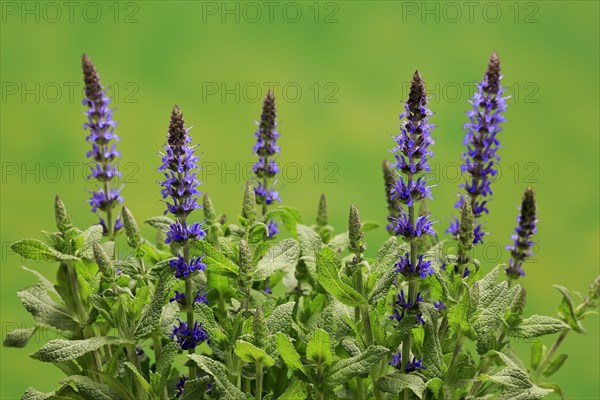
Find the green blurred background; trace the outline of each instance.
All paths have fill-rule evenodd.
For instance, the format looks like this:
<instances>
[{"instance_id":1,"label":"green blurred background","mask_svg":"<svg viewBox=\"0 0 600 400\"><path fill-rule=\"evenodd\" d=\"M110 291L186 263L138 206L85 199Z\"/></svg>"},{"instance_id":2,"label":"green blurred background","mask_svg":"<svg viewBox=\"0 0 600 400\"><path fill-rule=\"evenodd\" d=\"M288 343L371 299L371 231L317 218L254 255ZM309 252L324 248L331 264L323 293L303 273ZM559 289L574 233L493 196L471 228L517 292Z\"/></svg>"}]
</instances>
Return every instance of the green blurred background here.
<instances>
[{"instance_id":1,"label":"green blurred background","mask_svg":"<svg viewBox=\"0 0 600 400\"><path fill-rule=\"evenodd\" d=\"M380 167L394 143L390 136L398 132L397 121L413 70L420 69L428 86L435 123L434 200L430 205L440 233L446 228L460 181L456 174L472 82L481 79L491 50L499 51L507 94L512 95L501 139L501 176L493 186L494 195L486 225L489 236L481 256L485 270L508 259L504 246L509 243L522 191L531 184L537 191L539 207L539 247L523 281L528 291L528 313L553 313L561 297L551 285L557 283L584 292L599 271L598 177L599 173L599 3L595 1L481 2L400 2L376 1L265 3L170 1L118 2L2 2L1 49L2 267L0 271L2 335L18 326L32 326L14 292L34 282L34 277L18 268L22 262L7 246L22 237L41 238L40 229L53 230L53 196L59 193L80 228L96 222L85 201L92 184L85 181L85 140L80 58L85 51L94 60L104 84L110 87L123 157L121 165L126 183L122 193L139 220L163 213L156 170L173 103L179 103L203 154L205 191L210 193L218 210L234 217L239 211L245 171L252 160L254 121L259 118L262 98L270 81L277 95L284 176L280 181L283 203L300 208L306 222L313 223L319 195L327 192L332 222L342 230L350 203L358 204L362 218L385 222L386 210ZM599 399L599 319L594 317L587 321L588 335L570 334L562 349L569 354L568 365L553 379L563 387L568 399ZM1 398L18 398L30 384L43 391L54 389L62 374L58 369L27 357L45 340L38 336L24 350L1 348ZM368 234L371 252L387 237L382 228ZM55 265L27 263L53 278ZM528 344L517 345L528 360Z\"/></svg>"}]
</instances>

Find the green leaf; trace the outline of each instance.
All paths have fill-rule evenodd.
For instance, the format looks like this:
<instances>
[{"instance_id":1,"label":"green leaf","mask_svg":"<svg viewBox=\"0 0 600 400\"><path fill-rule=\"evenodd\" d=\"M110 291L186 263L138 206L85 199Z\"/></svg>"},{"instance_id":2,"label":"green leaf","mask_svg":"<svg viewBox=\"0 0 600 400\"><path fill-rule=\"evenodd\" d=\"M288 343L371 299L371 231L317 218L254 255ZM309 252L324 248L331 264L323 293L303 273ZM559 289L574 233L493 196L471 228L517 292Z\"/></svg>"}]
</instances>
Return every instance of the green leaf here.
<instances>
[{"instance_id":1,"label":"green leaf","mask_svg":"<svg viewBox=\"0 0 600 400\"><path fill-rule=\"evenodd\" d=\"M350 286L343 282L341 280L338 275L337 265L333 251L329 248L325 247L316 255L317 267L317 277L319 282L323 288L341 302L349 306L359 306L367 303L365 298Z\"/></svg>"},{"instance_id":2,"label":"green leaf","mask_svg":"<svg viewBox=\"0 0 600 400\"><path fill-rule=\"evenodd\" d=\"M424 365L426 365L429 373L436 377L442 378L444 373L445 367L443 360L442 350L437 331L437 318L438 312L433 305L426 303L419 303L419 309L422 313L425 323L423 327L425 331L425 336L423 344L423 353Z\"/></svg>"},{"instance_id":3,"label":"green leaf","mask_svg":"<svg viewBox=\"0 0 600 400\"><path fill-rule=\"evenodd\" d=\"M157 286L152 300L149 305L145 308L135 329L134 336L135 339L139 339L148 335L159 328L162 312L163 314L163 305L168 294L175 280L170 271L166 270L161 272Z\"/></svg>"},{"instance_id":4,"label":"green leaf","mask_svg":"<svg viewBox=\"0 0 600 400\"><path fill-rule=\"evenodd\" d=\"M387 393L398 394L407 389L411 390L419 399L421 399L426 389L426 384L420 376L413 374L406 374L399 371L397 371L392 374L386 375L380 378L377 382L377 386L383 391Z\"/></svg>"},{"instance_id":5,"label":"green leaf","mask_svg":"<svg viewBox=\"0 0 600 400\"><path fill-rule=\"evenodd\" d=\"M295 266L298 260L300 248L298 242L293 239L287 238L271 247L259 262L254 270L253 276L254 280L264 280L276 271L289 267Z\"/></svg>"},{"instance_id":6,"label":"green leaf","mask_svg":"<svg viewBox=\"0 0 600 400\"><path fill-rule=\"evenodd\" d=\"M562 366L568 357L568 355L566 354L560 354L560 355L554 358L546 367L543 372L544 377L549 377L556 373Z\"/></svg>"},{"instance_id":7,"label":"green leaf","mask_svg":"<svg viewBox=\"0 0 600 400\"><path fill-rule=\"evenodd\" d=\"M386 296L390 289L397 274L394 268L387 269L375 284L368 297L368 300L371 305L376 304L378 300Z\"/></svg>"},{"instance_id":8,"label":"green leaf","mask_svg":"<svg viewBox=\"0 0 600 400\"><path fill-rule=\"evenodd\" d=\"M86 376L74 375L65 379L60 383L67 385L74 385L77 389L80 395L81 395L88 400L116 400L121 398L107 385L97 382Z\"/></svg>"},{"instance_id":9,"label":"green leaf","mask_svg":"<svg viewBox=\"0 0 600 400\"><path fill-rule=\"evenodd\" d=\"M174 342L170 342L164 346L161 352L160 357L156 365L156 376L159 376L153 384L153 390L155 394L160 395L163 389L167 383L168 377L169 379L172 364L176 357L179 351L179 345Z\"/></svg>"},{"instance_id":10,"label":"green leaf","mask_svg":"<svg viewBox=\"0 0 600 400\"><path fill-rule=\"evenodd\" d=\"M150 385L137 369L131 362L125 362L124 365L132 372L134 377L143 391L147 393L151 391L151 389Z\"/></svg>"},{"instance_id":11,"label":"green leaf","mask_svg":"<svg viewBox=\"0 0 600 400\"><path fill-rule=\"evenodd\" d=\"M23 289L17 292L18 297L27 311L31 313L38 322L52 326L62 330L72 330L78 328L79 324L73 318L68 310L54 301L49 295L49 291L55 293L53 287L51 290L48 286L48 282L45 278L33 286Z\"/></svg>"},{"instance_id":12,"label":"green leaf","mask_svg":"<svg viewBox=\"0 0 600 400\"><path fill-rule=\"evenodd\" d=\"M103 229L101 225L97 224L90 227L83 232L84 243L78 254L83 258L90 260L94 260L93 247L93 243L98 242L102 239L103 233Z\"/></svg>"},{"instance_id":13,"label":"green leaf","mask_svg":"<svg viewBox=\"0 0 600 400\"><path fill-rule=\"evenodd\" d=\"M174 224L175 222L174 220L168 217L164 216L158 216L147 219L143 222L151 226L160 230L167 231L169 230L170 226Z\"/></svg>"},{"instance_id":14,"label":"green leaf","mask_svg":"<svg viewBox=\"0 0 600 400\"><path fill-rule=\"evenodd\" d=\"M331 351L331 340L329 334L325 330L318 328L313 333L307 345L306 355L308 360L316 364L323 364L327 365L331 363L333 358Z\"/></svg>"},{"instance_id":15,"label":"green leaf","mask_svg":"<svg viewBox=\"0 0 600 400\"><path fill-rule=\"evenodd\" d=\"M316 254L321 250L323 243L318 234L311 228L304 225L299 224L296 226L301 252L301 259L305 264L312 278L316 281Z\"/></svg>"},{"instance_id":16,"label":"green leaf","mask_svg":"<svg viewBox=\"0 0 600 400\"><path fill-rule=\"evenodd\" d=\"M278 332L286 332L290 329L292 322L292 313L296 302L289 302L283 304L276 307L271 314L266 320L266 325L268 332L272 335Z\"/></svg>"},{"instance_id":17,"label":"green leaf","mask_svg":"<svg viewBox=\"0 0 600 400\"><path fill-rule=\"evenodd\" d=\"M256 364L259 363L267 367L271 367L275 362L273 358L268 355L265 351L256 347L252 344L248 342L241 340L237 340L235 348L235 354L243 361L247 363L252 363Z\"/></svg>"},{"instance_id":18,"label":"green leaf","mask_svg":"<svg viewBox=\"0 0 600 400\"><path fill-rule=\"evenodd\" d=\"M455 328L459 331L464 335L472 339L475 339L475 333L469 322L470 298L467 290L464 289L461 297L457 304L450 308L448 315L448 321L450 326Z\"/></svg>"},{"instance_id":19,"label":"green leaf","mask_svg":"<svg viewBox=\"0 0 600 400\"><path fill-rule=\"evenodd\" d=\"M233 262L220 252L215 249L211 244L205 241L196 241L192 243L192 247L194 255L204 255L204 261L211 273L215 273L233 277L236 278L239 272L239 267Z\"/></svg>"},{"instance_id":20,"label":"green leaf","mask_svg":"<svg viewBox=\"0 0 600 400\"><path fill-rule=\"evenodd\" d=\"M363 232L365 232L376 229L381 226L380 225L379 223L375 221L366 220L362 222L362 228Z\"/></svg>"},{"instance_id":21,"label":"green leaf","mask_svg":"<svg viewBox=\"0 0 600 400\"><path fill-rule=\"evenodd\" d=\"M213 312L211 308L207 305L203 303L196 303L194 306L194 311L199 323L201 323L206 330L211 340L217 343L224 343L228 341L227 335L226 334L216 320Z\"/></svg>"},{"instance_id":22,"label":"green leaf","mask_svg":"<svg viewBox=\"0 0 600 400\"><path fill-rule=\"evenodd\" d=\"M31 387L29 387L25 392L21 398L21 400L44 400L52 398L56 393L56 391L45 393L39 391Z\"/></svg>"},{"instance_id":23,"label":"green leaf","mask_svg":"<svg viewBox=\"0 0 600 400\"><path fill-rule=\"evenodd\" d=\"M55 362L73 360L89 352L96 350L105 345L112 345L126 343L127 341L116 337L101 336L80 340L73 340L55 339L48 342L41 348L30 356L40 361L47 362Z\"/></svg>"},{"instance_id":24,"label":"green leaf","mask_svg":"<svg viewBox=\"0 0 600 400\"><path fill-rule=\"evenodd\" d=\"M558 319L546 316L534 315L520 322L517 326L512 328L509 333L512 336L520 338L534 338L559 332L570 329L569 325Z\"/></svg>"},{"instance_id":25,"label":"green leaf","mask_svg":"<svg viewBox=\"0 0 600 400\"><path fill-rule=\"evenodd\" d=\"M434 398L437 399L440 397L441 390L443 386L443 382L442 379L435 377L437 378L430 379L426 384L426 388L432 393Z\"/></svg>"},{"instance_id":26,"label":"green leaf","mask_svg":"<svg viewBox=\"0 0 600 400\"><path fill-rule=\"evenodd\" d=\"M545 355L545 350L546 350L541 339L537 339L533 344L531 348L531 370L536 370L541 360Z\"/></svg>"},{"instance_id":27,"label":"green leaf","mask_svg":"<svg viewBox=\"0 0 600 400\"><path fill-rule=\"evenodd\" d=\"M368 374L373 366L389 355L389 351L387 348L380 346L369 346L364 352L359 355L337 361L330 369L327 377L325 381L328 387L333 388L348 381L350 379L356 376Z\"/></svg>"},{"instance_id":28,"label":"green leaf","mask_svg":"<svg viewBox=\"0 0 600 400\"><path fill-rule=\"evenodd\" d=\"M21 329L16 329L8 333L4 339L3 346L8 347L21 348L26 346L30 338L33 336L37 329L37 325L31 328Z\"/></svg>"},{"instance_id":29,"label":"green leaf","mask_svg":"<svg viewBox=\"0 0 600 400\"><path fill-rule=\"evenodd\" d=\"M280 332L275 334L276 347L279 354L282 359L287 366L292 372L298 370L305 374L306 374L305 370L300 357L289 337L285 334Z\"/></svg>"},{"instance_id":30,"label":"green leaf","mask_svg":"<svg viewBox=\"0 0 600 400\"><path fill-rule=\"evenodd\" d=\"M215 383L215 389L220 396L219 399L224 400L246 400L246 396L234 385L228 380L226 367L222 364L205 356L196 354L192 354L187 356L200 367L199 368L206 372L207 374L211 375Z\"/></svg>"},{"instance_id":31,"label":"green leaf","mask_svg":"<svg viewBox=\"0 0 600 400\"><path fill-rule=\"evenodd\" d=\"M308 389L306 383L297 379L293 379L285 391L277 400L305 400L308 396Z\"/></svg>"},{"instance_id":32,"label":"green leaf","mask_svg":"<svg viewBox=\"0 0 600 400\"><path fill-rule=\"evenodd\" d=\"M208 385L211 381L211 378L208 376L204 376L194 380L186 380L184 385L184 389L183 396L179 399L184 400L196 400L205 398L205 395L207 391Z\"/></svg>"},{"instance_id":33,"label":"green leaf","mask_svg":"<svg viewBox=\"0 0 600 400\"><path fill-rule=\"evenodd\" d=\"M577 317L573 303L571 297L570 292L567 288L557 285L553 286L560 291L563 297L558 309L559 313L566 323L574 330L579 333L585 333L585 330L583 326L579 321Z\"/></svg>"},{"instance_id":34,"label":"green leaf","mask_svg":"<svg viewBox=\"0 0 600 400\"><path fill-rule=\"evenodd\" d=\"M378 251L377 255L375 259L371 265L371 275L377 276L381 276L384 272L390 270L394 270L393 265L398 255L398 240L396 236L392 236L384 242Z\"/></svg>"},{"instance_id":35,"label":"green leaf","mask_svg":"<svg viewBox=\"0 0 600 400\"><path fill-rule=\"evenodd\" d=\"M79 259L77 257L61 253L51 248L41 241L34 239L24 239L11 244L11 249L15 252L28 259L48 261L54 262L57 261L75 261Z\"/></svg>"}]
</instances>

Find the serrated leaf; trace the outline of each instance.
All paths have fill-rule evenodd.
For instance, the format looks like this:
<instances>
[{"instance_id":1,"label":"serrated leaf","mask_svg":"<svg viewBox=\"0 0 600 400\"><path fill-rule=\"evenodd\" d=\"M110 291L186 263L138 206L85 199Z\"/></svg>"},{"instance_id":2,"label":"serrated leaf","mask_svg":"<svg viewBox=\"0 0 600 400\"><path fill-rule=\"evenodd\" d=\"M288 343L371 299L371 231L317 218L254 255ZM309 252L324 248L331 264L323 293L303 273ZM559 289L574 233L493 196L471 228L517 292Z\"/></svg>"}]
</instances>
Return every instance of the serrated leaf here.
<instances>
[{"instance_id":1,"label":"serrated leaf","mask_svg":"<svg viewBox=\"0 0 600 400\"><path fill-rule=\"evenodd\" d=\"M93 247L93 243L101 241L103 234L103 229L101 225L93 225L86 229L82 234L84 241L83 245L78 254L83 258L90 260L94 260Z\"/></svg>"},{"instance_id":2,"label":"serrated leaf","mask_svg":"<svg viewBox=\"0 0 600 400\"><path fill-rule=\"evenodd\" d=\"M384 272L375 284L368 297L368 302L372 305L378 302L377 301L386 296L390 289L397 274L393 268L389 268L388 270Z\"/></svg>"},{"instance_id":3,"label":"serrated leaf","mask_svg":"<svg viewBox=\"0 0 600 400\"><path fill-rule=\"evenodd\" d=\"M259 363L267 367L271 367L275 362L273 358L268 355L265 351L256 347L252 344L248 342L241 340L237 340L235 348L235 354L243 361L247 363Z\"/></svg>"},{"instance_id":4,"label":"serrated leaf","mask_svg":"<svg viewBox=\"0 0 600 400\"><path fill-rule=\"evenodd\" d=\"M31 313L38 322L52 326L62 330L73 330L80 326L73 318L68 310L54 301L48 293L49 289L47 280L39 282L35 285L21 290L16 293L18 297L27 311ZM53 287L50 291L54 292Z\"/></svg>"},{"instance_id":5,"label":"serrated leaf","mask_svg":"<svg viewBox=\"0 0 600 400\"><path fill-rule=\"evenodd\" d=\"M534 315L523 320L516 326L511 329L508 333L512 336L520 338L534 338L559 332L570 329L569 325L558 319L546 316Z\"/></svg>"},{"instance_id":6,"label":"serrated leaf","mask_svg":"<svg viewBox=\"0 0 600 400\"><path fill-rule=\"evenodd\" d=\"M295 378L289 385L285 391L277 400L305 400L308 396L308 389L306 383Z\"/></svg>"},{"instance_id":7,"label":"serrated leaf","mask_svg":"<svg viewBox=\"0 0 600 400\"><path fill-rule=\"evenodd\" d=\"M174 220L166 216L158 216L147 219L143 222L153 227L164 231L168 231L171 225L175 224Z\"/></svg>"},{"instance_id":8,"label":"serrated leaf","mask_svg":"<svg viewBox=\"0 0 600 400\"><path fill-rule=\"evenodd\" d=\"M99 336L81 340L75 340L53 339L46 343L42 348L30 355L33 358L45 362L55 362L73 360L89 352L96 350L101 347L107 345L114 345L128 342L117 337Z\"/></svg>"},{"instance_id":9,"label":"serrated leaf","mask_svg":"<svg viewBox=\"0 0 600 400\"><path fill-rule=\"evenodd\" d=\"M135 339L139 339L148 335L159 328L165 300L166 297L170 291L175 279L172 274L168 273L171 271L163 271L160 276L153 298L149 305L145 308L135 329L134 336Z\"/></svg>"},{"instance_id":10,"label":"serrated leaf","mask_svg":"<svg viewBox=\"0 0 600 400\"><path fill-rule=\"evenodd\" d=\"M273 310L271 314L266 320L266 325L268 332L272 335L278 332L286 332L290 329L292 322L292 313L296 302L289 302L278 306Z\"/></svg>"},{"instance_id":11,"label":"serrated leaf","mask_svg":"<svg viewBox=\"0 0 600 400\"><path fill-rule=\"evenodd\" d=\"M554 358L546 367L543 372L544 377L549 377L556 373L562 366L568 357L568 355L566 354L560 354L560 355Z\"/></svg>"},{"instance_id":12,"label":"serrated leaf","mask_svg":"<svg viewBox=\"0 0 600 400\"><path fill-rule=\"evenodd\" d=\"M349 306L360 306L366 304L366 299L349 285L339 279L337 265L333 251L329 248L325 247L316 255L317 265L317 278L322 287L339 301Z\"/></svg>"},{"instance_id":13,"label":"serrated leaf","mask_svg":"<svg viewBox=\"0 0 600 400\"><path fill-rule=\"evenodd\" d=\"M443 386L443 382L442 379L436 377L426 382L426 389L427 389L432 393L434 398L437 399L440 397L441 390Z\"/></svg>"},{"instance_id":14,"label":"serrated leaf","mask_svg":"<svg viewBox=\"0 0 600 400\"><path fill-rule=\"evenodd\" d=\"M285 239L271 247L259 262L254 270L253 277L254 280L264 280L275 272L290 266L295 266L298 260L300 249L298 242L293 239Z\"/></svg>"},{"instance_id":15,"label":"serrated leaf","mask_svg":"<svg viewBox=\"0 0 600 400\"><path fill-rule=\"evenodd\" d=\"M393 265L395 262L398 255L398 240L396 236L392 236L384 242L378 251L377 255L375 259L371 265L371 274L377 276L381 276L384 272L390 270L394 270Z\"/></svg>"},{"instance_id":16,"label":"serrated leaf","mask_svg":"<svg viewBox=\"0 0 600 400\"><path fill-rule=\"evenodd\" d=\"M215 383L215 389L220 395L219 399L226 400L246 400L246 396L234 385L228 380L226 367L220 363L205 356L196 354L192 354L187 356L197 364L199 368L203 370L213 378Z\"/></svg>"},{"instance_id":17,"label":"serrated leaf","mask_svg":"<svg viewBox=\"0 0 600 400\"><path fill-rule=\"evenodd\" d=\"M211 340L217 343L222 343L228 340L227 336L221 327L216 320L213 312L209 306L203 303L196 303L194 306L194 311L199 323L201 323L207 332Z\"/></svg>"},{"instance_id":18,"label":"serrated leaf","mask_svg":"<svg viewBox=\"0 0 600 400\"><path fill-rule=\"evenodd\" d=\"M153 384L153 389L155 394L160 395L160 394L167 383L167 379L169 378L172 364L176 357L179 351L179 345L174 342L170 342L163 347L159 358L156 364L156 373L158 377L155 384Z\"/></svg>"},{"instance_id":19,"label":"serrated leaf","mask_svg":"<svg viewBox=\"0 0 600 400\"><path fill-rule=\"evenodd\" d=\"M11 244L11 249L18 254L28 259L48 261L75 261L79 259L74 256L61 253L51 248L43 242L35 239L24 239Z\"/></svg>"},{"instance_id":20,"label":"serrated leaf","mask_svg":"<svg viewBox=\"0 0 600 400\"><path fill-rule=\"evenodd\" d=\"M330 364L333 358L331 351L331 339L328 332L320 328L319 328L314 331L307 345L306 355L308 360L318 364Z\"/></svg>"},{"instance_id":21,"label":"serrated leaf","mask_svg":"<svg viewBox=\"0 0 600 400\"><path fill-rule=\"evenodd\" d=\"M312 278L316 281L317 278L316 273L316 254L321 250L323 243L319 235L311 228L304 225L298 224L296 227L301 253L301 259L305 264Z\"/></svg>"},{"instance_id":22,"label":"serrated leaf","mask_svg":"<svg viewBox=\"0 0 600 400\"><path fill-rule=\"evenodd\" d=\"M407 389L411 390L419 399L421 399L426 389L426 384L420 376L413 374L407 374L397 371L392 374L386 375L380 378L377 382L379 389L387 393L398 394Z\"/></svg>"},{"instance_id":23,"label":"serrated leaf","mask_svg":"<svg viewBox=\"0 0 600 400\"><path fill-rule=\"evenodd\" d=\"M133 375L139 386L143 391L147 393L151 391L151 389L150 385L137 369L132 363L127 361L123 364L133 373Z\"/></svg>"},{"instance_id":24,"label":"serrated leaf","mask_svg":"<svg viewBox=\"0 0 600 400\"><path fill-rule=\"evenodd\" d=\"M76 376L71 376L60 382L64 384L74 385L83 397L88 400L117 400L121 398L107 385L102 383L96 382L90 378L85 376L75 375Z\"/></svg>"},{"instance_id":25,"label":"serrated leaf","mask_svg":"<svg viewBox=\"0 0 600 400\"><path fill-rule=\"evenodd\" d=\"M195 400L205 398L206 393L208 388L208 384L211 383L211 378L208 376L204 376L194 380L186 380L184 386L184 390L181 400Z\"/></svg>"},{"instance_id":26,"label":"serrated leaf","mask_svg":"<svg viewBox=\"0 0 600 400\"><path fill-rule=\"evenodd\" d=\"M445 367L443 360L442 350L437 331L437 318L438 312L433 305L426 303L419 303L419 309L422 313L422 317L425 322L423 326L425 332L425 336L423 344L423 354L424 365L426 365L429 373L436 377L442 378L444 373Z\"/></svg>"},{"instance_id":27,"label":"serrated leaf","mask_svg":"<svg viewBox=\"0 0 600 400\"><path fill-rule=\"evenodd\" d=\"M389 355L389 350L382 346L369 346L364 352L359 355L341 360L332 365L325 381L328 387L333 388L348 381L350 379L356 376L368 374L373 366L380 362L382 358L384 358Z\"/></svg>"},{"instance_id":28,"label":"serrated leaf","mask_svg":"<svg viewBox=\"0 0 600 400\"><path fill-rule=\"evenodd\" d=\"M33 336L37 329L37 326L30 328L20 329L16 329L8 333L5 337L3 341L3 346L8 347L21 348L26 346L30 338Z\"/></svg>"},{"instance_id":29,"label":"serrated leaf","mask_svg":"<svg viewBox=\"0 0 600 400\"><path fill-rule=\"evenodd\" d=\"M284 362L291 371L295 371L298 370L306 374L300 356L296 350L291 340L286 334L282 333L276 333L275 338L277 351Z\"/></svg>"},{"instance_id":30,"label":"serrated leaf","mask_svg":"<svg viewBox=\"0 0 600 400\"><path fill-rule=\"evenodd\" d=\"M44 400L52 398L55 395L56 391L46 393L42 392L39 391L31 387L29 387L22 396L20 400Z\"/></svg>"},{"instance_id":31,"label":"serrated leaf","mask_svg":"<svg viewBox=\"0 0 600 400\"><path fill-rule=\"evenodd\" d=\"M577 317L573 303L571 297L570 292L567 288L558 285L554 285L555 288L560 291L563 297L559 306L558 310L560 314L567 324L574 330L579 333L585 333L585 329L579 321Z\"/></svg>"},{"instance_id":32,"label":"serrated leaf","mask_svg":"<svg viewBox=\"0 0 600 400\"><path fill-rule=\"evenodd\" d=\"M215 273L233 277L236 278L239 272L239 267L232 261L223 254L215 249L211 244L205 241L196 241L192 243L193 255L203 255L205 259L203 259L211 273Z\"/></svg>"}]
</instances>

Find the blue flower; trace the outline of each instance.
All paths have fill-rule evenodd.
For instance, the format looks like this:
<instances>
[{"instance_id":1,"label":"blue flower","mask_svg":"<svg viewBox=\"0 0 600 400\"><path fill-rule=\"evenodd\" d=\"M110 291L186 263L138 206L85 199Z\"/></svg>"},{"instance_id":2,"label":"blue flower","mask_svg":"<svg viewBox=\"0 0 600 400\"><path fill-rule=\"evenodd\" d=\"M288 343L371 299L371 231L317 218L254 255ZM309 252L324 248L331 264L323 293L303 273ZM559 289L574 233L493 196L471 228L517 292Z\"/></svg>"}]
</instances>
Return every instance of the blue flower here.
<instances>
[{"instance_id":1,"label":"blue flower","mask_svg":"<svg viewBox=\"0 0 600 400\"><path fill-rule=\"evenodd\" d=\"M397 297L395 302L395 306L393 310L393 314L388 318L400 321L404 318L407 312L412 312L416 317L418 322L422 324L425 322L422 317L422 313L419 312L415 313L418 309L418 304L425 301L420 292L418 292L413 303L411 300L406 298L403 290L401 290Z\"/></svg>"},{"instance_id":2,"label":"blue flower","mask_svg":"<svg viewBox=\"0 0 600 400\"><path fill-rule=\"evenodd\" d=\"M278 226L276 222L275 222L273 218L272 218L268 221L267 225L268 231L268 238L274 238L279 232Z\"/></svg>"},{"instance_id":3,"label":"blue flower","mask_svg":"<svg viewBox=\"0 0 600 400\"><path fill-rule=\"evenodd\" d=\"M174 297L169 298L169 302L173 302L174 301L183 306L187 305L186 300L186 294L182 292L175 290L175 292ZM209 303L206 297L207 293L208 292L201 292L199 289L194 299L194 303L198 303L209 304Z\"/></svg>"},{"instance_id":4,"label":"blue flower","mask_svg":"<svg viewBox=\"0 0 600 400\"><path fill-rule=\"evenodd\" d=\"M506 109L506 97L502 97L503 89L500 83L500 61L495 51L491 56L483 81L477 86L477 90L470 101L473 108L467 112L470 121L464 126L467 132L464 138L464 143L466 150L462 155L463 163L460 170L468 174L467 181L458 187L465 189L466 195L461 195L455 205L456 209L462 209L464 201L470 201L474 217L478 218L489 211L487 207L487 200L492 194L491 184L493 179L497 174L497 164L499 160L497 153L500 143L497 137L502 130L499 125L505 120L503 113ZM481 224L477 223L474 228L476 232L473 242L474 244L483 243L484 232L482 230ZM456 235L455 225L451 225L446 232Z\"/></svg>"},{"instance_id":5,"label":"blue flower","mask_svg":"<svg viewBox=\"0 0 600 400\"><path fill-rule=\"evenodd\" d=\"M431 260L424 260L424 255L422 254L418 257L416 265L411 264L410 256L408 252L404 253L406 254L400 256L399 260L395 263L396 271L400 273L404 276L409 279L420 277L421 278L426 278L427 275L432 275L434 271Z\"/></svg>"},{"instance_id":6,"label":"blue flower","mask_svg":"<svg viewBox=\"0 0 600 400\"><path fill-rule=\"evenodd\" d=\"M185 278L189 276L193 273L197 271L203 271L206 269L206 265L203 261L203 256L192 257L189 262L185 261L184 257L178 254L177 257L169 262L170 267L175 270L175 276L178 278Z\"/></svg>"},{"instance_id":7,"label":"blue flower","mask_svg":"<svg viewBox=\"0 0 600 400\"><path fill-rule=\"evenodd\" d=\"M173 326L173 333L169 336L173 339L180 345L181 349L186 350L195 348L199 344L206 342L210 344L210 340L208 335L203 326L197 322L196 320L192 329L189 328L186 322L179 320L179 326Z\"/></svg>"},{"instance_id":8,"label":"blue flower","mask_svg":"<svg viewBox=\"0 0 600 400\"><path fill-rule=\"evenodd\" d=\"M419 369L426 369L422 364L422 359L416 359L414 356L413 359L409 360L405 368L406 373L410 373ZM397 353L392 355L392 360L387 364L393 366L398 369L402 369L402 356L401 352L397 352Z\"/></svg>"},{"instance_id":9,"label":"blue flower","mask_svg":"<svg viewBox=\"0 0 600 400\"><path fill-rule=\"evenodd\" d=\"M169 244L172 242L176 242L181 243L186 242L190 240L200 240L205 237L206 233L202 228L202 223L194 223L191 225L183 225L179 220L170 226L165 242Z\"/></svg>"},{"instance_id":10,"label":"blue flower","mask_svg":"<svg viewBox=\"0 0 600 400\"><path fill-rule=\"evenodd\" d=\"M178 398L182 396L184 392L184 388L186 380L187 380L185 376L183 375L182 375L179 380L176 386L177 392L176 397Z\"/></svg>"}]
</instances>

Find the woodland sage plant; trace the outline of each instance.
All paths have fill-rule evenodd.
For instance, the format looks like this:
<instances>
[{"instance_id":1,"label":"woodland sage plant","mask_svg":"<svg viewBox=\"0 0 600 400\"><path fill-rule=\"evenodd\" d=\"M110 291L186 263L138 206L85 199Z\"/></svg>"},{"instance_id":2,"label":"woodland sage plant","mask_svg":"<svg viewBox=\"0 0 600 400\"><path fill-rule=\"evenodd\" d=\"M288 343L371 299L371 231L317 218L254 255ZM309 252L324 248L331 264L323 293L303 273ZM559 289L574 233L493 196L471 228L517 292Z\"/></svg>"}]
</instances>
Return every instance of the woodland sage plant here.
<instances>
[{"instance_id":1,"label":"woodland sage plant","mask_svg":"<svg viewBox=\"0 0 600 400\"><path fill-rule=\"evenodd\" d=\"M91 59L83 55L83 71L86 90L88 156L94 161L90 176L99 183L89 202L100 223L80 229L75 225L58 195L55 200L56 232L43 232L45 240L25 239L12 244L12 249L25 258L56 263L56 276L52 281L37 271L24 267L38 282L18 292L19 299L35 320L33 327L11 331L4 340L5 347L24 347L38 330L52 331L58 338L45 342L30 357L57 366L65 375L54 392L44 393L29 387L22 399L222 399L226 400L427 399L539 399L552 392L564 395L551 378L565 363L568 355L558 352L569 332L586 333L581 322L592 313L600 298L600 277L592 283L588 294L577 298L563 286L556 286L561 297L556 316L528 315L526 308L526 260L531 256L538 222L534 189L525 188L514 235L506 240L511 257L502 266L483 266L472 255L490 229L482 224L498 163L499 135L507 100L502 94L499 57L494 53L471 101L462 156L465 180L456 206L458 213L448 230L451 240L440 240L426 202L433 194L426 177L433 154L432 125L424 76L414 73L392 149L393 159L383 163L389 238L382 244L367 243L365 232L378 227L378 223L362 220L355 204L349 208L348 226L337 230L329 224L327 198L320 197L314 225L304 221L296 209L282 204L277 189L278 155L275 95L266 93L253 151L258 158L253 169L255 177L245 185L236 220L218 213L209 195L199 193L197 144L202 135L191 134L177 105L171 111L166 140L155 167L163 174L159 189L166 207L164 215L144 219L157 232L154 239L144 238L132 210L121 206L123 188L114 185L118 176L115 126L107 97ZM525 362L515 351L514 341L526 341L532 349ZM558 335L550 349L540 339L546 335ZM373 258L366 255L367 244L377 249ZM127 243L127 251L116 252L117 243Z\"/></svg>"}]
</instances>

